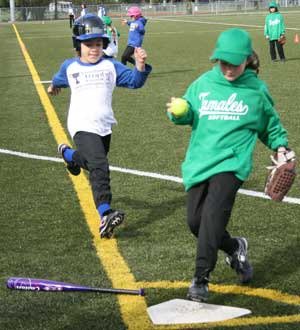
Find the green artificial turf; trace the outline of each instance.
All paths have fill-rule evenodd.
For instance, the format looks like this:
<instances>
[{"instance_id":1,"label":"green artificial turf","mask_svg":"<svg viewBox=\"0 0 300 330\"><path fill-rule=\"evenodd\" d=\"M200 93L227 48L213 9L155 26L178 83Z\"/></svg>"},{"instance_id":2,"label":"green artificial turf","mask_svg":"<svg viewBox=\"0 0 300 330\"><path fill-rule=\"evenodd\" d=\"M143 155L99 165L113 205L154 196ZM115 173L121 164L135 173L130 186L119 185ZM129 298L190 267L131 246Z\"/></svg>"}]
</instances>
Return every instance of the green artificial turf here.
<instances>
[{"instance_id":1,"label":"green artificial turf","mask_svg":"<svg viewBox=\"0 0 300 330\"><path fill-rule=\"evenodd\" d=\"M0 262L0 328L5 330L20 329L126 329L116 296L78 293L42 293L9 291L5 286L6 279L11 276L37 277L97 286L110 287L111 283L95 251L92 237L79 204L77 195L62 163L21 157L0 153L1 219ZM115 89L113 107L119 124L114 129L109 159L112 166L180 177L180 167L189 140L190 128L174 126L166 117L166 104L172 96L181 96L192 81L211 67L209 59L218 34L230 26L219 24L247 24L261 61L260 77L267 83L285 127L289 131L290 146L300 155L299 140L299 112L300 96L299 83L300 61L300 45L292 43L295 30L287 30L286 63L271 63L267 44L263 36L264 15L242 15L244 16L179 17L162 20L149 19L144 45L148 53L148 62L153 65L153 70L145 86L139 90ZM196 243L185 223L185 191L180 183L112 171L113 206L125 210L128 218L116 233L119 250L137 281L151 282L168 281L190 281L193 275ZM300 261L299 219L300 213L299 204L276 203L264 199L238 194L229 227L232 235L247 236L250 246L249 255L254 266L255 278L249 287L271 289L295 296L299 295ZM0 28L0 94L1 99L0 122L0 149L57 158L56 144L12 27L8 23ZM38 23L17 23L18 31L42 80L50 80L64 59L74 56L68 21ZM211 303L247 308L252 310L254 316L278 316L299 314L299 306L273 301L259 297L211 292ZM262 192L270 153L259 141L255 152L253 173L242 188ZM149 287L146 299L148 307L173 298L185 298L187 287L167 290ZM236 284L236 275L224 264L224 255L220 252L218 263L211 280L213 284L226 285ZM300 323L277 323L235 327L234 330L297 330ZM70 91L64 90L60 96L51 99L62 124L65 128ZM286 15L286 26L300 30L298 13ZM115 23L121 32L119 56L126 45L127 31L116 19ZM299 177L288 196L300 198ZM214 329L221 330L233 328L221 326Z\"/></svg>"}]
</instances>

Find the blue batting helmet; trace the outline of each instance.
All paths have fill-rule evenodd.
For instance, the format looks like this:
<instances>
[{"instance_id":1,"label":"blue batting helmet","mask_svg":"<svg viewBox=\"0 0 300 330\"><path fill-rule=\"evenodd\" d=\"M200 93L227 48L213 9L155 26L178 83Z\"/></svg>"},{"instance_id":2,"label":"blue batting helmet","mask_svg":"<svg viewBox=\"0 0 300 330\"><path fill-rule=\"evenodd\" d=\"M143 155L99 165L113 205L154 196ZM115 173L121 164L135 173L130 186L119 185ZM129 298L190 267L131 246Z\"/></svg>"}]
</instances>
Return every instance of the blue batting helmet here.
<instances>
[{"instance_id":1,"label":"blue batting helmet","mask_svg":"<svg viewBox=\"0 0 300 330\"><path fill-rule=\"evenodd\" d=\"M87 14L75 21L73 29L73 33L77 40L82 41L83 41L96 38L109 39L108 35L105 34L104 25L102 21L97 15L93 14Z\"/></svg>"}]
</instances>

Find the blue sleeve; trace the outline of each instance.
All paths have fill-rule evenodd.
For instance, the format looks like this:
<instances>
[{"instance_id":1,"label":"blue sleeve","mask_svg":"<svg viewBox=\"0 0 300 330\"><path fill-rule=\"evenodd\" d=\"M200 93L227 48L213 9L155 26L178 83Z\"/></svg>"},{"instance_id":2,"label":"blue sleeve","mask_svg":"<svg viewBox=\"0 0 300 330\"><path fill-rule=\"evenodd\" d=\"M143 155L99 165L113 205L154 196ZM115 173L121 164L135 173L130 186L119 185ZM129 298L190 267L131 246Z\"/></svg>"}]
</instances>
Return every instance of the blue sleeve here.
<instances>
[{"instance_id":1,"label":"blue sleeve","mask_svg":"<svg viewBox=\"0 0 300 330\"><path fill-rule=\"evenodd\" d=\"M141 35L144 35L145 33L145 28L143 23L139 21L138 24L138 30Z\"/></svg>"},{"instance_id":2,"label":"blue sleeve","mask_svg":"<svg viewBox=\"0 0 300 330\"><path fill-rule=\"evenodd\" d=\"M53 77L52 82L53 86L56 87L64 88L69 87L69 84L67 76L67 67L76 59L69 59L65 61L64 61L59 70Z\"/></svg>"},{"instance_id":3,"label":"blue sleeve","mask_svg":"<svg viewBox=\"0 0 300 330\"><path fill-rule=\"evenodd\" d=\"M148 76L152 69L151 65L146 64L145 71L141 72L136 69L137 68L131 69L119 62L114 60L112 60L117 74L116 85L119 87L124 87L134 89L139 88L143 86Z\"/></svg>"}]
</instances>

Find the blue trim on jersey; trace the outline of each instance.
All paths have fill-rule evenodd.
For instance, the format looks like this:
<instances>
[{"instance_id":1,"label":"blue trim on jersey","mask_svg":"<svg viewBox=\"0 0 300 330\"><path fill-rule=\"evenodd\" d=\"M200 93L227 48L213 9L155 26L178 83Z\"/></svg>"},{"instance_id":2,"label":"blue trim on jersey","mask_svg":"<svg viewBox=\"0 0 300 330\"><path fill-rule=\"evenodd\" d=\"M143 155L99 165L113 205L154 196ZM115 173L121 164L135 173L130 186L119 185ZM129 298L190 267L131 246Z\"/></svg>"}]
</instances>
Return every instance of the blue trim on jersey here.
<instances>
[{"instance_id":1,"label":"blue trim on jersey","mask_svg":"<svg viewBox=\"0 0 300 330\"><path fill-rule=\"evenodd\" d=\"M144 84L148 76L152 69L151 65L146 64L145 71L142 72L137 70L136 68L131 69L127 66L124 65L120 62L114 59L107 59L111 61L112 61L116 70L117 77L116 82L116 86L120 87L124 87L133 89L142 87Z\"/></svg>"},{"instance_id":2,"label":"blue trim on jersey","mask_svg":"<svg viewBox=\"0 0 300 330\"><path fill-rule=\"evenodd\" d=\"M52 82L53 86L58 87L69 87L69 83L67 78L67 74L66 74L68 66L77 61L81 66L93 66L104 60L107 60L112 62L116 71L116 86L120 87L124 87L128 88L133 89L139 88L143 86L148 76L152 69L150 65L146 64L144 72L139 71L135 68L132 69L113 58L100 58L99 62L93 63L85 63L80 61L80 58L77 57L64 61L59 70L54 76Z\"/></svg>"},{"instance_id":3,"label":"blue trim on jersey","mask_svg":"<svg viewBox=\"0 0 300 330\"><path fill-rule=\"evenodd\" d=\"M64 88L65 87L69 87L69 83L67 77L66 71L68 66L77 60L77 58L71 58L73 59L68 59L63 62L59 70L54 76L52 80L52 85L55 87L60 87Z\"/></svg>"},{"instance_id":4,"label":"blue trim on jersey","mask_svg":"<svg viewBox=\"0 0 300 330\"><path fill-rule=\"evenodd\" d=\"M102 61L103 59L104 58L100 58L97 62L93 63L86 63L81 61L79 57L77 59L76 57L76 62L77 62L82 66L92 66L96 65Z\"/></svg>"}]
</instances>

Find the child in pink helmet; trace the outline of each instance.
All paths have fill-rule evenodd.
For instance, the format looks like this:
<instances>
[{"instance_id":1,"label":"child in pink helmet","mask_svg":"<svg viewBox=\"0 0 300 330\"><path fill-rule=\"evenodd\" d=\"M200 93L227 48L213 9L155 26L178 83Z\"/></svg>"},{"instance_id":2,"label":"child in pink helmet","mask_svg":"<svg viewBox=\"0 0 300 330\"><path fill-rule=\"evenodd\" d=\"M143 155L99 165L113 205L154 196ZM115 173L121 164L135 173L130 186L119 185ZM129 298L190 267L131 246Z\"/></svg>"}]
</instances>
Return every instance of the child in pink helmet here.
<instances>
[{"instance_id":1,"label":"child in pink helmet","mask_svg":"<svg viewBox=\"0 0 300 330\"><path fill-rule=\"evenodd\" d=\"M143 15L142 14L142 13L140 8L136 6L133 6L129 8L127 14L127 15L131 17L132 16L136 17L137 18Z\"/></svg>"},{"instance_id":2,"label":"child in pink helmet","mask_svg":"<svg viewBox=\"0 0 300 330\"><path fill-rule=\"evenodd\" d=\"M145 26L148 20L143 16L140 8L136 6L133 6L128 9L127 15L132 19L127 21L127 19L123 20L123 25L127 24L129 27L129 31L127 45L123 53L121 58L121 62L125 65L129 62L135 65L135 61L132 56L136 47L141 47L143 42L145 31Z\"/></svg>"}]
</instances>

